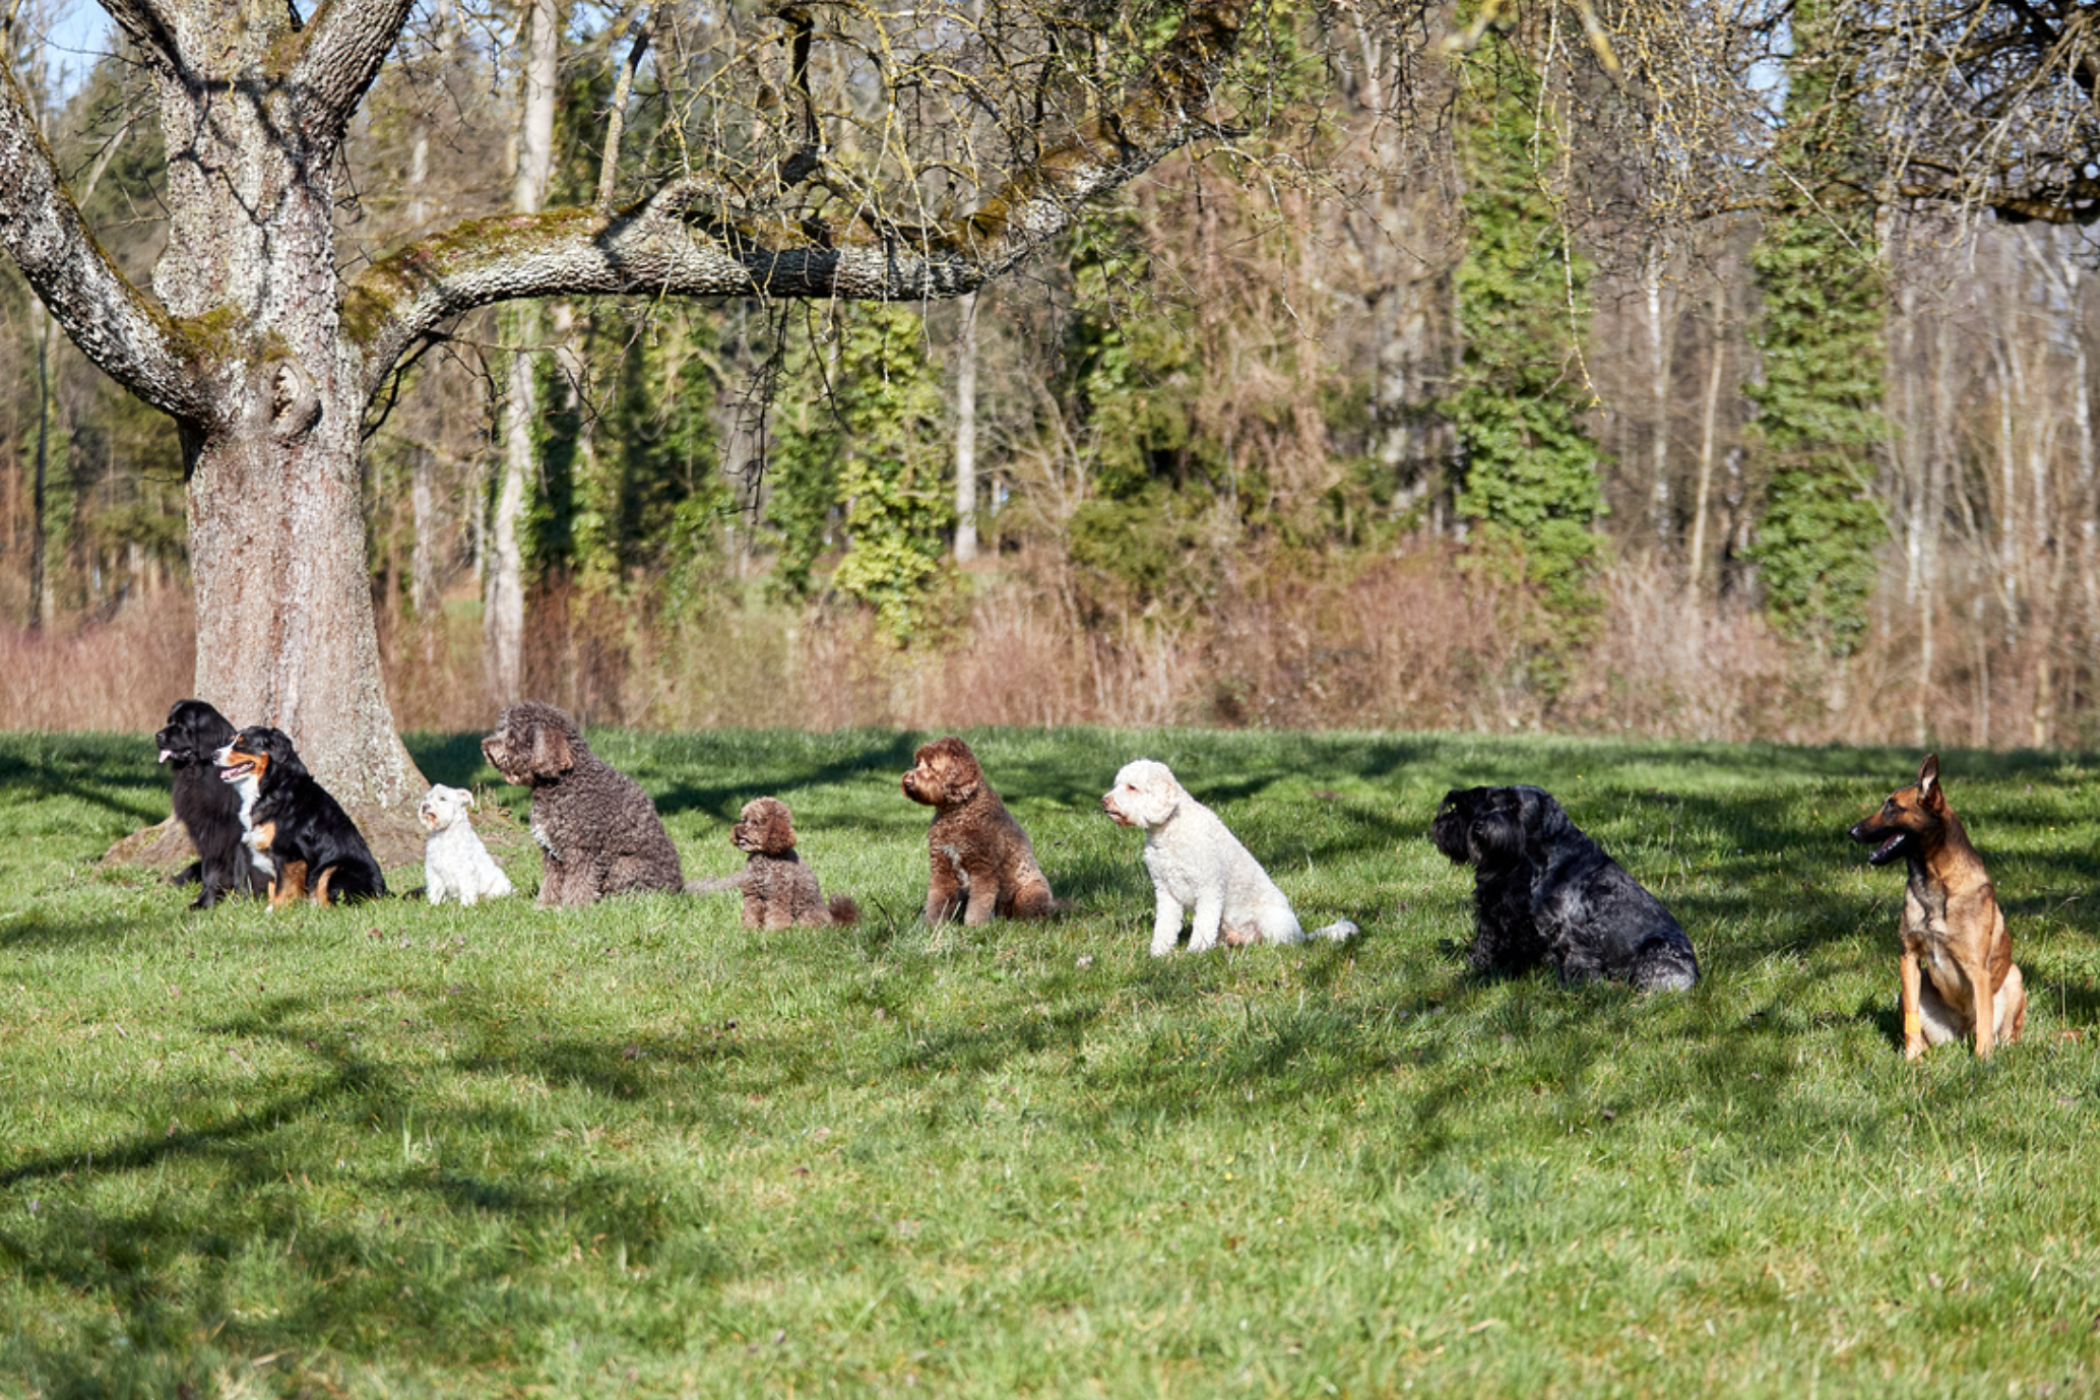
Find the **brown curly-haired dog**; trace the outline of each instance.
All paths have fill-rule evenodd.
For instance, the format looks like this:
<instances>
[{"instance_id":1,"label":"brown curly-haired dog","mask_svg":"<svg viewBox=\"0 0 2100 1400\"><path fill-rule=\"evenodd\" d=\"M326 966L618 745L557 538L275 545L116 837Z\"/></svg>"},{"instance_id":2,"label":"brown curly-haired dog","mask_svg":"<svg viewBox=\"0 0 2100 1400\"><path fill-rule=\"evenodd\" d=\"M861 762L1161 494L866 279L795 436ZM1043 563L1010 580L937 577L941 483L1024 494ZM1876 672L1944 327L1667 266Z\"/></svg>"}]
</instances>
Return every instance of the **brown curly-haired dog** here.
<instances>
[{"instance_id":1,"label":"brown curly-haired dog","mask_svg":"<svg viewBox=\"0 0 2100 1400\"><path fill-rule=\"evenodd\" d=\"M1014 918L1044 917L1062 910L1034 857L1030 840L986 780L977 759L963 740L950 736L917 749L914 768L901 777L904 796L937 809L929 833L931 876L923 918L935 924L961 911L964 924L979 926L995 916Z\"/></svg>"},{"instance_id":2,"label":"brown curly-haired dog","mask_svg":"<svg viewBox=\"0 0 2100 1400\"><path fill-rule=\"evenodd\" d=\"M743 895L742 926L779 931L793 926L820 927L857 924L860 915L855 901L844 895L824 899L816 873L798 858L790 808L781 800L767 795L746 803L732 831L732 844L749 855L745 869L734 875L695 883L694 892L740 889Z\"/></svg>"},{"instance_id":3,"label":"brown curly-haired dog","mask_svg":"<svg viewBox=\"0 0 2100 1400\"><path fill-rule=\"evenodd\" d=\"M588 905L607 895L652 891L679 892L685 888L680 860L650 799L637 784L593 754L575 722L563 711L546 703L523 701L504 709L496 732L483 740L482 752L507 782L532 789L531 830L545 857L538 902L541 907Z\"/></svg>"}]
</instances>

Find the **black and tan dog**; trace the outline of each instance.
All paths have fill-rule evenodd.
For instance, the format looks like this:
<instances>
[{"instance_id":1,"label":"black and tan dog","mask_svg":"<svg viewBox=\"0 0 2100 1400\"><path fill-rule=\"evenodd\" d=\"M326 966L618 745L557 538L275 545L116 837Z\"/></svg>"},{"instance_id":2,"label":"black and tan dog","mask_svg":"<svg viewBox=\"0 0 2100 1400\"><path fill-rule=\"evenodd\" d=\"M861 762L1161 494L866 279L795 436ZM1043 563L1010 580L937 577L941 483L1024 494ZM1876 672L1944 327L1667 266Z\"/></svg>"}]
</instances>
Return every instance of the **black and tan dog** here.
<instances>
[{"instance_id":1,"label":"black and tan dog","mask_svg":"<svg viewBox=\"0 0 2100 1400\"><path fill-rule=\"evenodd\" d=\"M271 726L254 726L241 730L216 756L222 780L240 793L240 813L252 862L268 879L269 905L273 909L309 896L317 903L344 902L386 895L384 877L356 825L304 766L287 735Z\"/></svg>"},{"instance_id":2,"label":"black and tan dog","mask_svg":"<svg viewBox=\"0 0 2100 1400\"><path fill-rule=\"evenodd\" d=\"M1929 1047L1973 1036L1976 1056L1987 1056L1995 1044L2016 1042L2024 1029L2026 1000L2021 970L2013 962L2009 932L1987 871L1943 793L1936 754L1923 761L1916 784L1891 794L1878 812L1850 828L1851 839L1875 847L1868 859L1876 867L1903 856L1909 867L1900 937L1900 1004L1906 1058L1917 1059ZM1978 1016L1979 989L1988 988L1991 1015Z\"/></svg>"},{"instance_id":3,"label":"black and tan dog","mask_svg":"<svg viewBox=\"0 0 2100 1400\"><path fill-rule=\"evenodd\" d=\"M172 778L171 806L200 858L173 878L175 884L200 883L201 891L191 908L207 910L228 894L261 894L265 882L248 858L238 794L222 781L214 755L236 736L235 727L209 702L186 698L171 705L166 724L155 737L161 763L169 765Z\"/></svg>"}]
</instances>

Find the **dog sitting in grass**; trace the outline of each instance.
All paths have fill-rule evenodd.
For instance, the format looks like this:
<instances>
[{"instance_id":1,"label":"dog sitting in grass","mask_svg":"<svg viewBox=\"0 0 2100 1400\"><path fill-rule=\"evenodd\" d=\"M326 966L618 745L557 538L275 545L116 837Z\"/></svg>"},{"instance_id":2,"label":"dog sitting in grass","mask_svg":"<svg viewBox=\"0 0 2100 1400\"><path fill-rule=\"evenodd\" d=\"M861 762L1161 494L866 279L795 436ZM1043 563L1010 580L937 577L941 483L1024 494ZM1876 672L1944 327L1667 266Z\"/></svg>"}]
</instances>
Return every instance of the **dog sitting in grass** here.
<instances>
[{"instance_id":1,"label":"dog sitting in grass","mask_svg":"<svg viewBox=\"0 0 2100 1400\"><path fill-rule=\"evenodd\" d=\"M904 796L936 809L929 831L930 883L922 918L932 925L960 914L965 925L981 925L993 917L1030 918L1051 916L1065 907L1055 897L1036 860L1030 840L988 782L977 759L965 741L951 735L917 749L914 767L901 777Z\"/></svg>"},{"instance_id":2,"label":"dog sitting in grass","mask_svg":"<svg viewBox=\"0 0 2100 1400\"><path fill-rule=\"evenodd\" d=\"M1466 958L1477 974L1513 974L1543 963L1552 967L1564 984L1601 978L1628 982L1641 991L1690 989L1699 977L1693 945L1669 910L1581 830L1551 795L1534 785L1453 790L1446 794L1430 829L1434 845L1455 863L1474 865L1476 936Z\"/></svg>"},{"instance_id":3,"label":"dog sitting in grass","mask_svg":"<svg viewBox=\"0 0 2100 1400\"><path fill-rule=\"evenodd\" d=\"M1189 951L1202 952L1222 942L1229 946L1302 943L1309 940L1287 898L1219 817L1185 790L1164 763L1140 759L1123 766L1102 801L1103 810L1119 824L1140 827L1147 835L1142 859L1155 887L1156 907L1150 954L1159 958L1175 951L1186 909L1193 910ZM1358 932L1355 924L1344 919L1315 931L1309 938L1340 941Z\"/></svg>"},{"instance_id":4,"label":"dog sitting in grass","mask_svg":"<svg viewBox=\"0 0 2100 1400\"><path fill-rule=\"evenodd\" d=\"M1900 927L1899 1000L1906 1059L1918 1059L1927 1047L1972 1038L1976 1056L1989 1056L1994 1045L2015 1043L2023 1032L2027 1003L2021 970L2013 961L2008 927L1988 873L1943 793L1936 754L1925 758L1915 784L1891 794L1878 812L1850 828L1851 839L1874 847L1868 862L1879 867L1901 857L1907 862L1908 878ZM1978 1014L1987 1000L1992 1013Z\"/></svg>"},{"instance_id":5,"label":"dog sitting in grass","mask_svg":"<svg viewBox=\"0 0 2100 1400\"><path fill-rule=\"evenodd\" d=\"M679 893L685 889L680 859L649 797L636 782L594 754L576 722L561 709L541 702L519 701L503 710L495 732L482 741L483 755L507 782L532 789L530 827L543 855L543 875L538 897L540 907L582 907L609 896L651 892Z\"/></svg>"},{"instance_id":6,"label":"dog sitting in grass","mask_svg":"<svg viewBox=\"0 0 2100 1400\"><path fill-rule=\"evenodd\" d=\"M468 907L483 899L510 895L514 888L471 825L470 810L478 804L471 791L439 784L432 787L419 806L419 818L426 830L425 863L427 899L434 906L449 896Z\"/></svg>"},{"instance_id":7,"label":"dog sitting in grass","mask_svg":"<svg viewBox=\"0 0 2100 1400\"><path fill-rule=\"evenodd\" d=\"M268 877L251 861L245 838L241 795L221 779L215 755L233 739L237 730L213 705L198 699L182 699L171 705L166 726L155 735L161 764L169 765L172 776L172 809L198 854L198 860L174 877L175 884L195 881L202 888L191 909L209 909L227 895L262 893Z\"/></svg>"},{"instance_id":8,"label":"dog sitting in grass","mask_svg":"<svg viewBox=\"0 0 2100 1400\"><path fill-rule=\"evenodd\" d=\"M697 893L736 889L743 894L742 926L755 929L781 930L796 926L823 927L857 924L860 915L855 901L843 895L825 899L814 871L799 859L790 808L777 798L765 796L746 803L732 831L731 842L748 856L746 867L735 875L696 882L688 888Z\"/></svg>"}]
</instances>

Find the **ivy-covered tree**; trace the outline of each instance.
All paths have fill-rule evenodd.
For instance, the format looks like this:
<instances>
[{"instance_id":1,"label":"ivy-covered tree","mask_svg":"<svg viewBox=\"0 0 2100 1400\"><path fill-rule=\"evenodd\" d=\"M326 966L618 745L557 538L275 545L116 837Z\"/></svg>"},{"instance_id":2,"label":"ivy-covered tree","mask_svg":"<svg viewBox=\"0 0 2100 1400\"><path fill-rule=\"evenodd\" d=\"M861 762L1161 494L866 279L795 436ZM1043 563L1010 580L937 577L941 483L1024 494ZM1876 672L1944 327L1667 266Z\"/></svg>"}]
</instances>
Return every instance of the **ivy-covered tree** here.
<instances>
[{"instance_id":1,"label":"ivy-covered tree","mask_svg":"<svg viewBox=\"0 0 2100 1400\"><path fill-rule=\"evenodd\" d=\"M828 581L833 591L870 607L882 632L901 645L923 635L938 614L947 531L953 522L953 506L942 486L946 447L938 372L928 359L923 319L899 304L878 303L842 309L829 363L821 380L814 364L805 364L789 397L803 406L783 416L776 438L774 493L767 516L781 536L781 580L792 590L809 591L815 567L835 529L845 548Z\"/></svg>"},{"instance_id":2,"label":"ivy-covered tree","mask_svg":"<svg viewBox=\"0 0 2100 1400\"><path fill-rule=\"evenodd\" d=\"M1842 657L1864 636L1885 525L1871 491L1874 452L1887 431L1882 417L1885 295L1879 260L1868 143L1855 92L1820 2L1809 0L1793 10L1794 55L1789 65L1784 124L1776 157L1778 203L1750 257L1764 306L1755 334L1763 381L1745 388L1758 409L1750 428L1753 448L1768 466L1769 485L1751 556L1760 568L1767 614L1782 633Z\"/></svg>"},{"instance_id":3,"label":"ivy-covered tree","mask_svg":"<svg viewBox=\"0 0 2100 1400\"><path fill-rule=\"evenodd\" d=\"M1588 266L1573 247L1556 205L1561 144L1537 74L1513 44L1499 40L1485 44L1461 64L1455 144L1463 178L1466 251L1455 277L1462 355L1443 408L1457 431L1463 456L1455 508L1472 523L1489 556L1514 560L1557 620L1560 640L1580 632L1601 606L1593 585L1602 561L1603 543L1594 526L1606 509L1596 471L1605 455L1581 423L1589 397L1580 352L1588 321Z\"/></svg>"},{"instance_id":4,"label":"ivy-covered tree","mask_svg":"<svg viewBox=\"0 0 2100 1400\"><path fill-rule=\"evenodd\" d=\"M1083 221L1073 235L1070 264L1075 304L1063 338L1067 377L1058 388L1073 417L1070 436L1087 467L1088 494L1067 523L1066 549L1075 567L1127 607L1186 603L1204 590L1204 524L1229 478L1221 446L1200 433L1193 404L1205 371L1184 306L1157 304L1141 292L1151 275L1151 257L1135 245L1135 220L1126 212Z\"/></svg>"}]
</instances>

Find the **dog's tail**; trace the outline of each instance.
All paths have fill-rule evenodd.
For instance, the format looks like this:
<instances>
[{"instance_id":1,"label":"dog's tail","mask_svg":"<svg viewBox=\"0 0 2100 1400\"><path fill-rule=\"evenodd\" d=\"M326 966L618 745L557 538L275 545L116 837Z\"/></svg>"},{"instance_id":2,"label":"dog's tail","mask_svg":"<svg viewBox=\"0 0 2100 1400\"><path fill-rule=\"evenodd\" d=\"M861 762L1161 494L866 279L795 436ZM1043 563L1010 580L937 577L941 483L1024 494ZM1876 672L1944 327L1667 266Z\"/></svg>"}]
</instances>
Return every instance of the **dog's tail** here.
<instances>
[{"instance_id":1,"label":"dog's tail","mask_svg":"<svg viewBox=\"0 0 2100 1400\"><path fill-rule=\"evenodd\" d=\"M832 923L836 926L847 926L856 925L860 919L860 914L857 904L850 896L834 895L829 898L829 911Z\"/></svg>"}]
</instances>

